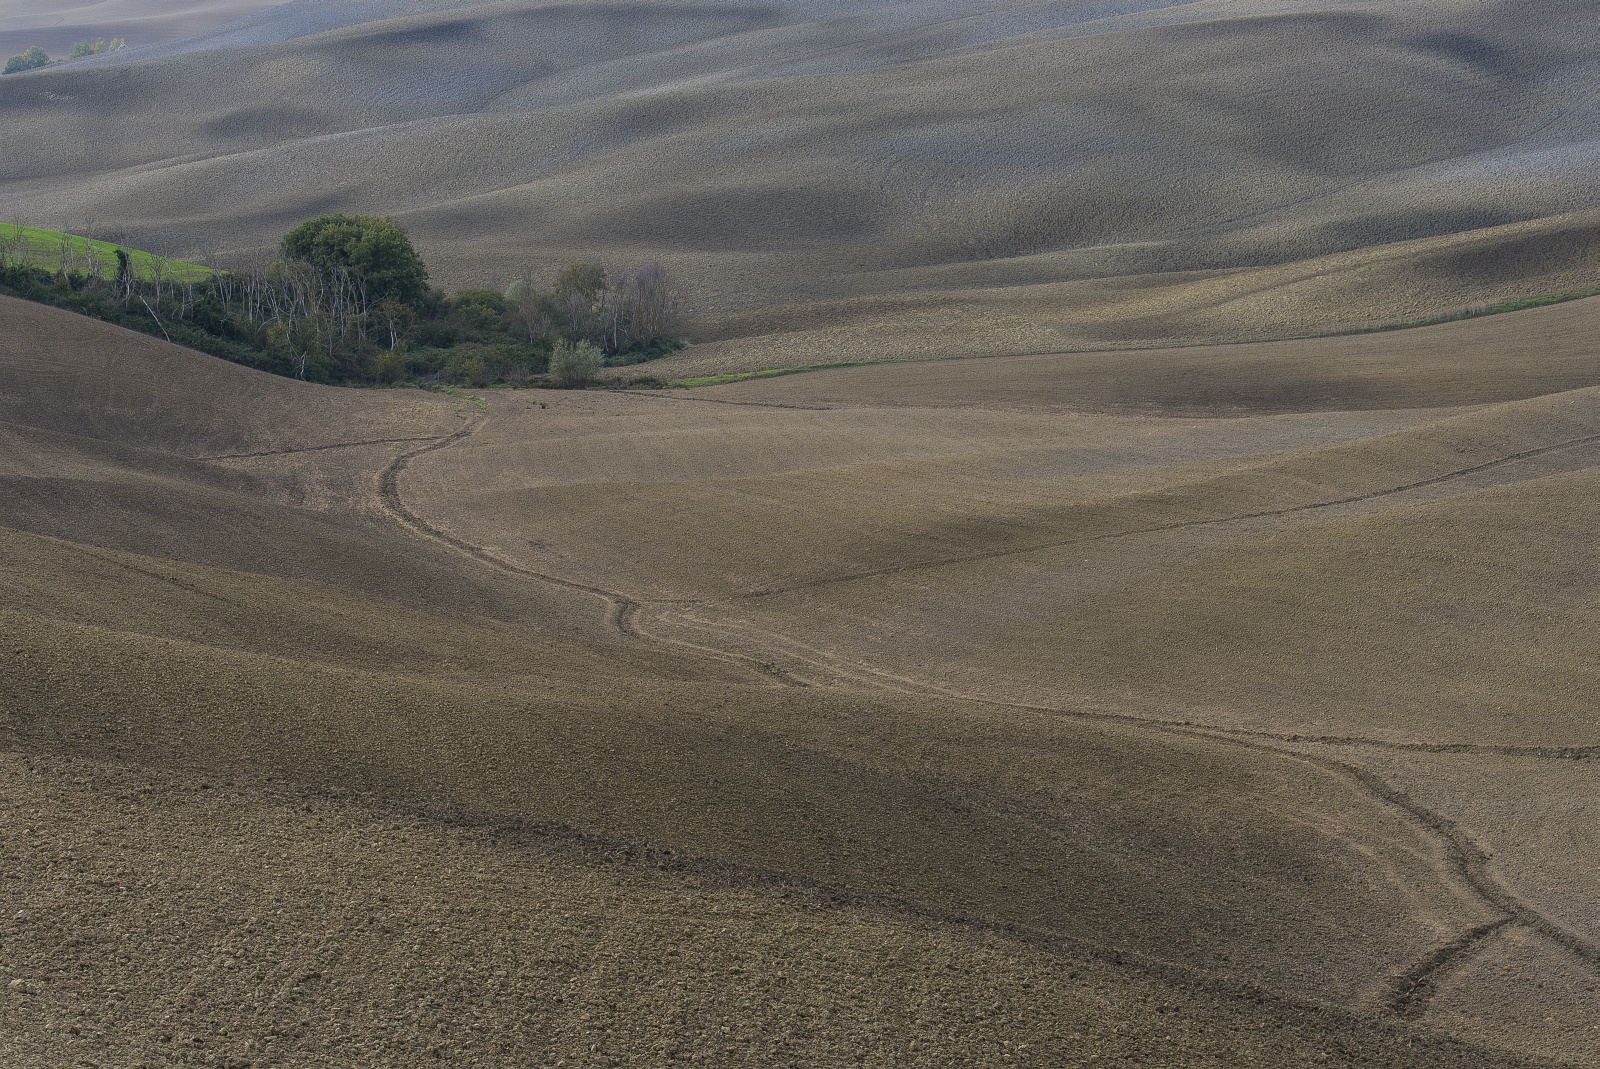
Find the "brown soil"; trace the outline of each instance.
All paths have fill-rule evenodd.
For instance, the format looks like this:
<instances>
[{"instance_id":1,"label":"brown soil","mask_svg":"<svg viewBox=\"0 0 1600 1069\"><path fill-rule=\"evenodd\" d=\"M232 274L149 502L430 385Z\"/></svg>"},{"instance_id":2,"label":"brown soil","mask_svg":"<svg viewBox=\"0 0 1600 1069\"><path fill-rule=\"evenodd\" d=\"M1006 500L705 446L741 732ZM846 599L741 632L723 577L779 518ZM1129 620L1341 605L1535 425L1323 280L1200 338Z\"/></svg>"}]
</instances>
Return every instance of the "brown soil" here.
<instances>
[{"instance_id":1,"label":"brown soil","mask_svg":"<svg viewBox=\"0 0 1600 1069\"><path fill-rule=\"evenodd\" d=\"M341 391L274 379L52 310L0 300L0 570L3 1056L20 1064L578 1064L751 1063L1345 1065L1592 1064L1590 896L1592 625L1588 545L1600 399L1578 376L1594 305L1361 341L1167 353L1190 388L1174 391L1161 353L1060 357L844 370L669 395L486 391L479 404L416 390ZM1555 1006L1556 1033L1529 1026L1533 1004Z\"/></svg>"}]
</instances>

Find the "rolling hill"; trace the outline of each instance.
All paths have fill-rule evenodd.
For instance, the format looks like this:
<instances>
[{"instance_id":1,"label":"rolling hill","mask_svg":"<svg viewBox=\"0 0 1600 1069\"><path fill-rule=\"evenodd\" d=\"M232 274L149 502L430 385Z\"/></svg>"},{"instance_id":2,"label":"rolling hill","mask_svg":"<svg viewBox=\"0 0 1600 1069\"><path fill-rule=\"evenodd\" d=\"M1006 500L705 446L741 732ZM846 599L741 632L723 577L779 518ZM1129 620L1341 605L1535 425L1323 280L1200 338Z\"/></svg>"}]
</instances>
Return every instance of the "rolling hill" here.
<instances>
[{"instance_id":1,"label":"rolling hill","mask_svg":"<svg viewBox=\"0 0 1600 1069\"><path fill-rule=\"evenodd\" d=\"M1595 301L1364 339L1285 343L1281 375L1328 345L1390 346L1390 375L1349 408L1311 384L1252 396L1263 353L1189 350L1186 372L1213 384L1175 407L1155 354L1128 353L1119 396L1074 373L1070 354L996 375L993 360L848 369L665 395L489 391L480 403L415 390L353 391L277 379L54 310L6 300L0 390L5 437L2 742L9 755L5 959L12 974L8 1057L188 1054L301 1064L475 1056L491 1065L559 1054L658 1064L669 1050L714 1059L1091 1062L1113 1056L1190 1064L1589 1064L1595 1001L1592 852L1567 847L1592 832L1593 762L1586 506L1597 438L1594 389L1565 382L1561 352L1465 371L1439 407L1424 403L1439 335L1467 353L1510 321L1592 323ZM1052 377L1058 394L1040 399L1028 374ZM1544 837L1518 832L1534 806Z\"/></svg>"},{"instance_id":2,"label":"rolling hill","mask_svg":"<svg viewBox=\"0 0 1600 1069\"><path fill-rule=\"evenodd\" d=\"M0 52L8 56L39 45L55 60L69 58L76 43L123 37L132 46L146 46L191 36L251 15L271 5L271 0L202 0L198 2L173 2L169 0L109 0L72 4L55 3L44 0L6 0L0 4Z\"/></svg>"},{"instance_id":3,"label":"rolling hill","mask_svg":"<svg viewBox=\"0 0 1600 1069\"><path fill-rule=\"evenodd\" d=\"M394 214L415 232L441 283L504 282L529 263L550 272L575 255L668 262L697 295L701 339L754 339L729 358L778 366L886 352L1038 352L1179 340L1235 340L1309 333L1350 322L1412 317L1471 303L1594 288L1596 216L1593 170L1600 115L1594 42L1569 30L1587 9L1570 1L1165 4L972 0L935 4L436 3L327 5L295 0L211 36L0 81L0 197L22 220L69 229L114 219L144 246L179 256L255 255L301 219L332 209Z\"/></svg>"},{"instance_id":4,"label":"rolling hill","mask_svg":"<svg viewBox=\"0 0 1600 1069\"><path fill-rule=\"evenodd\" d=\"M1597 474L1600 466L1600 297L1378 334L1337 331L1600 286L1600 51L1575 0L854 0L367 0L174 7L133 0L61 19L151 18L173 31L140 47L0 79L0 214L6 224L102 235L197 265L259 261L299 221L332 210L393 215L408 227L441 286L495 285L581 257L668 264L694 299L693 346L625 373L716 384L677 390L344 389L273 377L61 310L0 298L0 1060L21 1065L860 1065L1578 1067L1600 1066ZM0 37L47 13L0 6Z\"/></svg>"}]
</instances>

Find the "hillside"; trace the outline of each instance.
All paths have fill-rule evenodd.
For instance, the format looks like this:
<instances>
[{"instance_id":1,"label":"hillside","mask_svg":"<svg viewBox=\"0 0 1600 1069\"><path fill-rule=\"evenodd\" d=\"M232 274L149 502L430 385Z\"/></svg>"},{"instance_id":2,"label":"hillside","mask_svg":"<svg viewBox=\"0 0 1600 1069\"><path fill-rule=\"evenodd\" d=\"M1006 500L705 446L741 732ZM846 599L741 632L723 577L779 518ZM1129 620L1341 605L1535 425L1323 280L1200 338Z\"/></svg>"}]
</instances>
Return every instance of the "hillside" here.
<instances>
[{"instance_id":1,"label":"hillside","mask_svg":"<svg viewBox=\"0 0 1600 1069\"><path fill-rule=\"evenodd\" d=\"M455 1057L509 1065L547 1056L659 1065L670 1052L729 1062L757 1060L1091 1064L1106 1056L1213 1065L1593 1065L1593 886L1593 760L1589 487L1600 429L1593 390L1558 381L1570 353L1535 355L1426 400L1434 369L1404 354L1441 332L1454 352L1476 352L1507 317L1360 339L1398 369L1353 407L1254 400L1249 350L1184 351L1217 408L1171 404L1157 354L1128 354L1118 397L1062 374L1043 405L1022 369L996 377L992 360L852 369L662 395L490 391L480 405L418 390L350 391L273 378L50 309L0 300L3 450L0 743L7 752L3 959L14 976L4 1048L9 1059L221 1057L300 1065ZM1552 316L1588 330L1594 301L1517 314L1535 336Z\"/></svg>"},{"instance_id":2,"label":"hillside","mask_svg":"<svg viewBox=\"0 0 1600 1069\"><path fill-rule=\"evenodd\" d=\"M213 35L0 82L0 195L21 219L66 228L113 218L147 247L195 259L267 248L300 219L332 209L393 214L411 228L446 285L505 281L531 262L548 273L575 256L664 261L686 279L702 311L699 339L724 341L728 366L772 366L881 355L1045 352L1170 341L1227 341L1308 334L1349 322L1414 317L1471 303L1594 288L1600 53L1571 26L1588 14L1575 0L1345 3L1103 4L968 0L937 4L656 4L423 1L401 5L328 5L294 0Z\"/></svg>"},{"instance_id":3,"label":"hillside","mask_svg":"<svg viewBox=\"0 0 1600 1069\"><path fill-rule=\"evenodd\" d=\"M8 56L39 45L56 61L70 56L76 43L123 37L132 46L148 46L194 35L248 16L271 6L273 0L100 0L96 2L62 3L46 0L3 0L0 4L0 53Z\"/></svg>"},{"instance_id":4,"label":"hillside","mask_svg":"<svg viewBox=\"0 0 1600 1069\"><path fill-rule=\"evenodd\" d=\"M0 1056L3 1066L1114 1066L1303 1069L1600 1069L1600 183L1600 39L1578 0L340 0L123 0L80 7L0 0L0 40L125 35L134 47L0 78L0 239L50 263L65 234L114 236L139 270L267 269L290 229L331 212L386 216L386 256L415 241L406 289L366 290L350 227L242 319L176 286L146 302L133 285L81 308L293 372L280 378L51 306L0 296ZM609 318L608 352L661 357L599 372L604 389L544 389L550 340L591 336ZM291 340L283 321L347 266L320 332ZM33 297L67 303L84 278L13 271ZM626 293L663 316L634 336Z\"/></svg>"}]
</instances>

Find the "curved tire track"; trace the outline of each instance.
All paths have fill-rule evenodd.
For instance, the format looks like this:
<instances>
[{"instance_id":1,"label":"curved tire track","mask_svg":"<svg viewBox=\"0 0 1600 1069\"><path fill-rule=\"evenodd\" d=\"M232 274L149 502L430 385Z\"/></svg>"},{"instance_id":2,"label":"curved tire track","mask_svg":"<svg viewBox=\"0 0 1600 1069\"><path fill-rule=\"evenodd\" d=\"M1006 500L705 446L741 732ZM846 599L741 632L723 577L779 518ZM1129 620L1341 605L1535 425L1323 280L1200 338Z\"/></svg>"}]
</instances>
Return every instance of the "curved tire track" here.
<instances>
[{"instance_id":1,"label":"curved tire track","mask_svg":"<svg viewBox=\"0 0 1600 1069\"><path fill-rule=\"evenodd\" d=\"M973 553L897 565L840 576L828 577L711 600L752 600L829 586L962 564L1024 555L1053 549L1115 541L1126 538L1293 515L1375 500L1441 484L1518 462L1575 448L1600 441L1600 434L1594 434L1506 455L1481 464L1454 470L1432 477L1373 492L1279 508L1212 518L1178 521L1098 535L1054 540L1018 547Z\"/></svg>"},{"instance_id":2,"label":"curved tire track","mask_svg":"<svg viewBox=\"0 0 1600 1069\"><path fill-rule=\"evenodd\" d=\"M1442 845L1454 876L1501 916L1464 933L1438 947L1391 980L1384 1008L1398 1015L1417 1015L1425 1009L1438 974L1487 938L1512 923L1529 927L1594 966L1600 966L1600 949L1554 923L1500 885L1488 870L1488 857L1460 829L1366 769L1328 756L1283 748L1285 742L1385 744L1368 740L1299 737L1236 731L1130 715L1062 710L967 695L868 668L865 672L883 689L1086 719L1116 721L1150 731L1212 739L1280 757L1308 762L1351 781L1365 795L1404 813L1408 820ZM753 657L646 634L637 627L643 603L619 593L519 566L430 524L404 504L397 479L415 457L450 446L476 433L488 419L486 414L460 430L397 456L379 477L380 499L396 520L419 535L438 541L484 564L517 575L585 593L606 602L608 621L622 634L644 641L664 644L756 670L777 681L795 683L772 665ZM1188 521L1105 536L1054 543L1060 545L1292 514L1389 496L1596 441L1598 434L1500 457L1492 461L1369 494L1211 520ZM1535 756L1592 756L1600 747L1558 749L1491 747L1490 752ZM958 562L954 559L809 584L813 586ZM1038 551L1047 545L959 558L974 560ZM1387 745L1403 749L1467 750L1467 746ZM767 596L785 591L768 591L746 596Z\"/></svg>"},{"instance_id":3,"label":"curved tire track","mask_svg":"<svg viewBox=\"0 0 1600 1069\"><path fill-rule=\"evenodd\" d=\"M1394 979L1386 1006L1389 1011L1402 1016L1420 1016L1432 996L1439 974L1487 938L1513 922L1514 918L1507 916L1474 928L1455 940L1442 946Z\"/></svg>"},{"instance_id":4,"label":"curved tire track","mask_svg":"<svg viewBox=\"0 0 1600 1069\"><path fill-rule=\"evenodd\" d=\"M753 671L768 681L797 686L806 685L773 666L757 659L645 633L637 626L641 603L621 593L542 572L511 562L429 523L406 505L399 491L399 477L415 458L453 445L475 434L488 421L485 413L453 434L427 440L426 444L397 456L379 475L379 501L396 521L419 536L441 543L478 562L511 574L586 594L605 602L607 623L623 636L643 642L685 650Z\"/></svg>"},{"instance_id":5,"label":"curved tire track","mask_svg":"<svg viewBox=\"0 0 1600 1069\"><path fill-rule=\"evenodd\" d=\"M288 455L383 444L393 444L417 441L428 442L437 440L434 436L409 436L405 437L386 438L334 443L314 446L194 457L189 459L204 461L215 461Z\"/></svg>"},{"instance_id":6,"label":"curved tire track","mask_svg":"<svg viewBox=\"0 0 1600 1069\"><path fill-rule=\"evenodd\" d=\"M1126 714L1059 709L965 694L925 682L863 666L853 671L833 668L823 655L804 656L789 650L789 654L816 667L844 674L886 690L1094 721L1111 722L1168 735L1210 739L1275 756L1310 763L1352 783L1358 791L1381 804L1400 811L1410 823L1443 847L1450 874L1500 917L1466 931L1429 952L1404 971L1390 978L1383 1006L1388 1012L1409 1017L1422 1013L1433 992L1436 978L1491 935L1514 923L1529 928L1585 961L1590 967L1600 969L1600 948L1552 921L1502 886L1489 870L1489 857L1454 822L1447 820L1365 768L1327 755L1286 748L1283 742L1322 743L1321 739L1217 728L1201 724ZM1567 758L1600 753L1600 747L1566 748L1483 747L1487 752L1546 758ZM1386 744L1396 749L1478 753L1480 748L1462 745Z\"/></svg>"}]
</instances>

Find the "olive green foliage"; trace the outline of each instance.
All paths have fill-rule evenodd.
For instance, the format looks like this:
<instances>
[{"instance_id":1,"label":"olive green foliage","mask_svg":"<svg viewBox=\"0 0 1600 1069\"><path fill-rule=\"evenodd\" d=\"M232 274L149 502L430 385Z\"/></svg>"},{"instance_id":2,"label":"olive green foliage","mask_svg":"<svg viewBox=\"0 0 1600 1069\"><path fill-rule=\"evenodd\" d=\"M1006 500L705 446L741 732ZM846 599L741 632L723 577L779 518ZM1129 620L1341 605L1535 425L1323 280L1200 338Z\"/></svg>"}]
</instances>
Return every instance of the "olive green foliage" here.
<instances>
[{"instance_id":1,"label":"olive green foliage","mask_svg":"<svg viewBox=\"0 0 1600 1069\"><path fill-rule=\"evenodd\" d=\"M531 270L515 281L504 291L508 314L531 342L543 338L549 345L559 340L575 344L584 340L603 353L606 365L623 366L654 358L677 349L684 318L683 302L671 277L657 264L647 264L634 271L609 271L599 263L577 261L559 273L548 290L542 290Z\"/></svg>"},{"instance_id":2,"label":"olive green foliage","mask_svg":"<svg viewBox=\"0 0 1600 1069\"><path fill-rule=\"evenodd\" d=\"M35 240L43 231L0 227L0 292L66 307L258 368L324 383L423 383L587 386L602 366L639 363L681 347L674 332L680 320L677 292L664 272L653 264L632 272L610 272L595 262L572 264L544 291L528 273L506 290L471 288L452 296L426 286L427 272L401 226L386 218L326 216L296 228L282 240L280 260L218 271L60 234L54 245Z\"/></svg>"},{"instance_id":3,"label":"olive green foliage","mask_svg":"<svg viewBox=\"0 0 1600 1069\"><path fill-rule=\"evenodd\" d=\"M126 46L123 38L114 38L109 42L101 38L93 42L79 42L73 48L70 58L79 58L118 50Z\"/></svg>"},{"instance_id":4,"label":"olive green foliage","mask_svg":"<svg viewBox=\"0 0 1600 1069\"><path fill-rule=\"evenodd\" d=\"M48 65L50 60L47 54L37 46L32 46L22 54L10 57L6 63L2 73L9 74L27 71Z\"/></svg>"},{"instance_id":5,"label":"olive green foliage","mask_svg":"<svg viewBox=\"0 0 1600 1069\"><path fill-rule=\"evenodd\" d=\"M599 348L587 341L572 343L563 340L555 343L550 354L550 372L564 388L586 388L604 364L603 355Z\"/></svg>"},{"instance_id":6,"label":"olive green foliage","mask_svg":"<svg viewBox=\"0 0 1600 1069\"><path fill-rule=\"evenodd\" d=\"M403 227L385 217L333 214L302 223L282 239L283 258L307 263L323 272L346 272L370 303L391 300L416 307L427 294L427 271Z\"/></svg>"}]
</instances>

